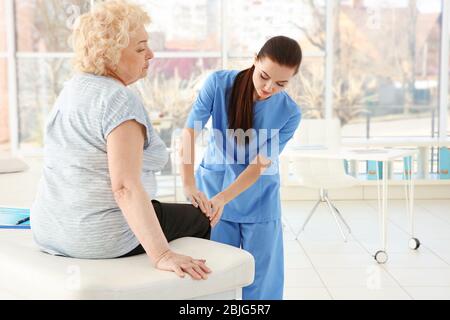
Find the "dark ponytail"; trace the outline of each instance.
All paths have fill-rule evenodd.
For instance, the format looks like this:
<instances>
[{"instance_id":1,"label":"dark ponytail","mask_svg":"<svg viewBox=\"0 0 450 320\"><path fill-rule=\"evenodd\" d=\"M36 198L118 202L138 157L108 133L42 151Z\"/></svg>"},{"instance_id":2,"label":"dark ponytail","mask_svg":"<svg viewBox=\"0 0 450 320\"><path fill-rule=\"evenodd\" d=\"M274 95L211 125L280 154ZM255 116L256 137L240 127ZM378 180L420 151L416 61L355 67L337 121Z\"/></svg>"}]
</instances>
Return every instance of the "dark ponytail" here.
<instances>
[{"instance_id":1,"label":"dark ponytail","mask_svg":"<svg viewBox=\"0 0 450 320\"><path fill-rule=\"evenodd\" d=\"M228 112L228 122L229 120L228 129L242 129L245 131L253 127L253 115L254 93L255 89L252 78L255 67L253 66L250 68L239 72L235 80L231 93Z\"/></svg>"},{"instance_id":2,"label":"dark ponytail","mask_svg":"<svg viewBox=\"0 0 450 320\"><path fill-rule=\"evenodd\" d=\"M239 129L247 130L253 128L253 117L254 95L255 89L253 81L254 65L250 68L239 72L234 82L230 96L228 112L228 128L236 130ZM266 57L282 66L292 67L295 68L295 75L298 71L302 60L302 50L296 40L283 36L277 36L268 40L261 49L256 58L258 60Z\"/></svg>"}]
</instances>

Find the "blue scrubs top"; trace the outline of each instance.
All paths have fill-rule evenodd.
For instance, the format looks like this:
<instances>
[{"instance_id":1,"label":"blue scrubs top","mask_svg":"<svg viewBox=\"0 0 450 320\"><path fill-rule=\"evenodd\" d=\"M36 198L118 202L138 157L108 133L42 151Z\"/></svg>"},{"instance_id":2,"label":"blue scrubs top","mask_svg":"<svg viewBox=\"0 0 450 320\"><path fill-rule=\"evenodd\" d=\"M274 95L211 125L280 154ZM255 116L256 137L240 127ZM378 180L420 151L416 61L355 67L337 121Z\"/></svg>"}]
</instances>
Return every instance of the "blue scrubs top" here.
<instances>
[{"instance_id":1,"label":"blue scrubs top","mask_svg":"<svg viewBox=\"0 0 450 320\"><path fill-rule=\"evenodd\" d=\"M212 133L209 137L209 143L203 159L196 173L196 181L198 189L205 193L207 197L211 198L231 185L259 153L272 161L271 165L259 178L254 184L226 205L222 215L222 220L241 223L255 223L272 221L281 218L280 187L280 179L278 167L278 156L292 137L300 122L301 116L300 107L283 91L265 100L257 101L254 105L253 133L250 142L246 145L238 144L233 136L228 131L228 101L234 81L239 71L217 71L208 77L195 102L187 120L186 127L198 130L203 129L207 122L212 116Z\"/></svg>"}]
</instances>

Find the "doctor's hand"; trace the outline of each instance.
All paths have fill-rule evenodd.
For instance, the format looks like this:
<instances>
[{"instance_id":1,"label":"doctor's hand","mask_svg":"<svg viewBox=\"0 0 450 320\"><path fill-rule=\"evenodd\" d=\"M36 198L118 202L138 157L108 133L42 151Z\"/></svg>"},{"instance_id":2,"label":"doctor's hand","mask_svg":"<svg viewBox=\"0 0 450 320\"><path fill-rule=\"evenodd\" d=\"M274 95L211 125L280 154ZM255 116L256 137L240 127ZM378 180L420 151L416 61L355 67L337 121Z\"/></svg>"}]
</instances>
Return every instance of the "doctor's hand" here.
<instances>
[{"instance_id":1,"label":"doctor's hand","mask_svg":"<svg viewBox=\"0 0 450 320\"><path fill-rule=\"evenodd\" d=\"M210 202L204 193L198 190L196 186L187 186L185 187L184 188L184 192L185 196L189 199L194 207L199 208L209 219L212 213L211 206Z\"/></svg>"},{"instance_id":2,"label":"doctor's hand","mask_svg":"<svg viewBox=\"0 0 450 320\"><path fill-rule=\"evenodd\" d=\"M211 227L215 227L215 226L219 221L223 212L226 201L224 196L220 193L217 194L217 195L213 197L210 201L212 205L212 214L210 218L210 221Z\"/></svg>"}]
</instances>

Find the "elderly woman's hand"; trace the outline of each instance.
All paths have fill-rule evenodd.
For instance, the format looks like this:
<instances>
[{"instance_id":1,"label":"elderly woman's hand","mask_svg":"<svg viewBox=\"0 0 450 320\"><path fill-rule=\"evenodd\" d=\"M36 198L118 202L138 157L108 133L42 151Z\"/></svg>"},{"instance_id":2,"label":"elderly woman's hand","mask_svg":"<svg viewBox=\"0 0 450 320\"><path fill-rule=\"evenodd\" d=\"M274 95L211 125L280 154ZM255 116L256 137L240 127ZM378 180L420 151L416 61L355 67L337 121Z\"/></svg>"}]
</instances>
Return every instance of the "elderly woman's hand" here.
<instances>
[{"instance_id":1,"label":"elderly woman's hand","mask_svg":"<svg viewBox=\"0 0 450 320\"><path fill-rule=\"evenodd\" d=\"M207 279L207 274L212 272L205 264L206 260L202 259L194 259L191 257L175 253L169 249L156 263L156 268L162 270L175 272L179 277L184 277L186 272L188 274L195 280Z\"/></svg>"},{"instance_id":2,"label":"elderly woman's hand","mask_svg":"<svg viewBox=\"0 0 450 320\"><path fill-rule=\"evenodd\" d=\"M194 207L198 208L199 207L202 212L209 218L211 217L212 211L211 207L212 207L211 203L208 199L204 193L199 190L198 190L196 186L186 186L184 189L184 193L187 198L192 203Z\"/></svg>"}]
</instances>

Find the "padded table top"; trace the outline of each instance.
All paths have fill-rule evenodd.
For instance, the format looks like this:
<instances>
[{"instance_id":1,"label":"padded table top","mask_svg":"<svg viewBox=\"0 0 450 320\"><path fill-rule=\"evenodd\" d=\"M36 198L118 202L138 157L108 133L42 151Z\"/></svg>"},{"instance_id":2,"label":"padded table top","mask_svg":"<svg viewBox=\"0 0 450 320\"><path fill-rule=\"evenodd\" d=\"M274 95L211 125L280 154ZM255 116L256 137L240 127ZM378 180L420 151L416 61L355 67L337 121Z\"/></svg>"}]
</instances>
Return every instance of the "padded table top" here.
<instances>
[{"instance_id":1,"label":"padded table top","mask_svg":"<svg viewBox=\"0 0 450 320\"><path fill-rule=\"evenodd\" d=\"M254 260L251 254L241 249L215 242L202 239L188 237L175 240L170 243L171 248L176 252L198 258L207 259L207 265L213 270L207 280L193 280L188 276L180 278L174 273L155 269L145 254L126 258L115 259L87 260L54 256L41 252L32 240L31 230L20 230L0 229L0 291L4 290L22 299L192 299L224 292L249 285L253 282L254 274Z\"/></svg>"}]
</instances>

